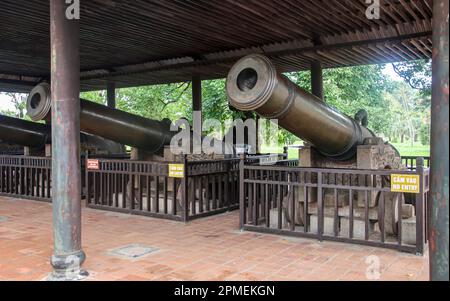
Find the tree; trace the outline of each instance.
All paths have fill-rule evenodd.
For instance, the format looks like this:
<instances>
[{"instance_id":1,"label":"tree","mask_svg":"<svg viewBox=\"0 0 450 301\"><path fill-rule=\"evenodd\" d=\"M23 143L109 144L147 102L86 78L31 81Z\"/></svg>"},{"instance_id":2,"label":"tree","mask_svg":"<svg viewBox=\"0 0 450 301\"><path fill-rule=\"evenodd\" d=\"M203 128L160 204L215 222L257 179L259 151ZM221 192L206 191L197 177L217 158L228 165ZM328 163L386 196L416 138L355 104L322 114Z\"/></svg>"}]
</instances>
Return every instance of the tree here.
<instances>
[{"instance_id":1,"label":"tree","mask_svg":"<svg viewBox=\"0 0 450 301\"><path fill-rule=\"evenodd\" d=\"M186 93L190 90L190 83L179 83L181 84L160 85L136 87L132 88L118 89L116 94L117 102L117 108L124 111L140 116L152 119L159 120L166 118L173 120L173 121L183 117L190 117L192 114L190 98L190 93ZM106 104L106 91L90 92L82 93L81 98L102 104Z\"/></svg>"},{"instance_id":2,"label":"tree","mask_svg":"<svg viewBox=\"0 0 450 301\"><path fill-rule=\"evenodd\" d=\"M386 104L383 97L385 92L390 89L388 80L382 71L383 66L371 65L364 66L330 69L324 70L324 96L326 103L335 108L339 111L352 117L361 109L365 109L369 114L369 127L376 132L380 134L384 133L385 129L388 125L385 111ZM299 73L289 74L288 77L305 90L310 91L310 87L311 77L310 72L301 72Z\"/></svg>"},{"instance_id":3,"label":"tree","mask_svg":"<svg viewBox=\"0 0 450 301\"><path fill-rule=\"evenodd\" d=\"M8 111L1 111L1 114L13 117L20 118L24 118L26 114L25 109L26 111L26 95L17 93L1 93L3 94L9 98L14 107L14 111L6 110Z\"/></svg>"},{"instance_id":4,"label":"tree","mask_svg":"<svg viewBox=\"0 0 450 301\"><path fill-rule=\"evenodd\" d=\"M423 62L410 65L397 65L397 70L401 70L404 76L408 75L411 80L406 84L393 83L383 72L384 65L375 65L330 69L324 70L324 81L325 101L331 106L352 118L361 108L369 112L369 128L379 136L386 137L393 141L404 141L408 139L414 143L420 138L421 142L427 140L426 130L429 126L429 118L427 114L429 110L429 100L420 93L412 88L410 83L421 82L426 88L428 65ZM122 89L117 90L117 108L148 118L160 120L167 117L173 121L184 118L192 122L192 99L190 82L183 83ZM231 109L228 104L225 86L225 80L208 80L203 82L203 119L215 119L221 121L224 125L226 120L240 118L245 119L245 114ZM309 92L311 88L311 77L310 72L293 72L285 75L297 84ZM102 104L106 104L106 91L101 91L84 93L82 97ZM297 142L298 138L291 133L281 130L279 136L280 144L292 144ZM420 66L415 68L409 66ZM223 128L224 132L228 130Z\"/></svg>"},{"instance_id":5,"label":"tree","mask_svg":"<svg viewBox=\"0 0 450 301\"><path fill-rule=\"evenodd\" d=\"M431 99L432 87L432 67L431 60L419 60L415 61L411 61L392 64L395 72L400 76L415 90L419 90L422 96L427 99Z\"/></svg>"},{"instance_id":6,"label":"tree","mask_svg":"<svg viewBox=\"0 0 450 301\"><path fill-rule=\"evenodd\" d=\"M423 107L423 99L420 92L411 88L407 83L401 82L396 82L393 90L385 94L385 98L389 104L388 108L391 113L390 120L389 135L393 140L393 142L398 142L405 143L407 138L412 146L417 142L419 142L419 137L422 143L427 140L425 136L429 136L430 122L430 110ZM424 131L428 129L428 134Z\"/></svg>"},{"instance_id":7,"label":"tree","mask_svg":"<svg viewBox=\"0 0 450 301\"><path fill-rule=\"evenodd\" d=\"M324 83L325 101L331 106L352 118L360 109L365 109L369 114L369 128L378 135L387 138L391 141L404 142L408 140L412 143L418 142L427 143L429 139L431 79L431 65L427 60L394 64L395 70L404 78L406 83L393 82L383 74L384 65L373 65L330 69L324 70ZM190 81L174 84L118 89L116 95L118 109L151 119L160 120L167 118L173 121L184 118L192 122L192 98ZM226 81L222 80L203 80L203 120L214 119L221 121L225 125L225 120L245 119L247 114L230 109L225 89ZM311 91L311 72L293 72L285 75L292 81L307 91ZM15 108L12 112L2 112L9 115L19 117L25 117L25 95L8 94ZM102 104L106 104L106 91L82 92L82 98ZM279 141L281 145L297 144L298 138L293 134L281 129L279 136ZM223 127L223 132L229 130Z\"/></svg>"},{"instance_id":8,"label":"tree","mask_svg":"<svg viewBox=\"0 0 450 301\"><path fill-rule=\"evenodd\" d=\"M103 91L95 91L87 92L83 92L80 94L80 98L88 100L96 103L105 105L106 103L106 91L102 90Z\"/></svg>"}]
</instances>

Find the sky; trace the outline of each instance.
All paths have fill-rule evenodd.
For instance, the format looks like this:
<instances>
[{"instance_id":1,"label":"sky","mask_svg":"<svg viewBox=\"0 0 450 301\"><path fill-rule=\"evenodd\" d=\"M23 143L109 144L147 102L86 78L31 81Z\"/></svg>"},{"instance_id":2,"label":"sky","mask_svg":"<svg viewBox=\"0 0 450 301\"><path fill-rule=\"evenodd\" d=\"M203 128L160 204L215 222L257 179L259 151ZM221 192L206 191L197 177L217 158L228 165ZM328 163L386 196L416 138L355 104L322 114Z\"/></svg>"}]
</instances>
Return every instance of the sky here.
<instances>
[{"instance_id":1,"label":"sky","mask_svg":"<svg viewBox=\"0 0 450 301\"><path fill-rule=\"evenodd\" d=\"M13 110L14 108L14 107L11 102L9 97L5 96L7 95L0 94L0 110Z\"/></svg>"},{"instance_id":2,"label":"sky","mask_svg":"<svg viewBox=\"0 0 450 301\"><path fill-rule=\"evenodd\" d=\"M0 95L0 111L5 110L14 110L14 107L11 102L10 98L5 95L1 94ZM397 81L402 81L402 79L394 70L391 64L386 64L384 71L385 74L389 76L392 80Z\"/></svg>"},{"instance_id":3,"label":"sky","mask_svg":"<svg viewBox=\"0 0 450 301\"><path fill-rule=\"evenodd\" d=\"M394 81L403 81L403 79L395 72L393 67L392 64L387 64L385 65L384 74L385 74L390 77Z\"/></svg>"}]
</instances>

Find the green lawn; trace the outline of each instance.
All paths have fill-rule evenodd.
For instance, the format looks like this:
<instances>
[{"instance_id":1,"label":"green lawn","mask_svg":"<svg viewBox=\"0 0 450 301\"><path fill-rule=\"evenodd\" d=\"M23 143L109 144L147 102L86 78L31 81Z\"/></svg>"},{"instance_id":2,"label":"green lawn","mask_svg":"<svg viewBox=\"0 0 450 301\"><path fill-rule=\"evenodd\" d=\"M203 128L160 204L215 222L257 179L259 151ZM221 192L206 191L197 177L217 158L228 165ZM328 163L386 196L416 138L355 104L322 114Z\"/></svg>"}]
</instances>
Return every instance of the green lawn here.
<instances>
[{"instance_id":1,"label":"green lawn","mask_svg":"<svg viewBox=\"0 0 450 301\"><path fill-rule=\"evenodd\" d=\"M421 156L426 157L430 156L430 145L425 145L425 146L418 143L413 146L412 147L410 143L403 143L405 144L397 143L393 143L393 144L398 150L401 154L403 156L417 156L417 157Z\"/></svg>"},{"instance_id":2,"label":"green lawn","mask_svg":"<svg viewBox=\"0 0 450 301\"><path fill-rule=\"evenodd\" d=\"M284 149L284 147L282 146L277 147L269 146L262 146L261 152L264 153L269 153L274 154L279 153L283 153ZM294 149L289 149L289 159L298 159L298 153L299 151L300 150L292 148ZM299 141L299 142L292 144L296 146L303 145L303 143Z\"/></svg>"},{"instance_id":3,"label":"green lawn","mask_svg":"<svg viewBox=\"0 0 450 301\"><path fill-rule=\"evenodd\" d=\"M419 143L413 146L408 143L400 144L402 143L393 144L398 150L402 156L414 156L418 157L421 156L426 157L430 156L430 146L428 145L424 146ZM262 146L262 153L283 153L283 146L278 147L274 147ZM289 159L298 159L298 149L289 149ZM293 144L296 145L301 145L300 142Z\"/></svg>"}]
</instances>

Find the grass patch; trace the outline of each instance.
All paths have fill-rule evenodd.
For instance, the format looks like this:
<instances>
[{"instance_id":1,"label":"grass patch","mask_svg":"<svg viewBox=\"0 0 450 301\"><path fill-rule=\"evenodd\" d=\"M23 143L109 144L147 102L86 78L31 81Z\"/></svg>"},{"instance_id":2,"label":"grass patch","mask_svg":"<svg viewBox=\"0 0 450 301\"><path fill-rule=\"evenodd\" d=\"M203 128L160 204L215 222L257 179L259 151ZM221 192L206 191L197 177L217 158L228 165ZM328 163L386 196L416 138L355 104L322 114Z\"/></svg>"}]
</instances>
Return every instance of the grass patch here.
<instances>
[{"instance_id":1,"label":"grass patch","mask_svg":"<svg viewBox=\"0 0 450 301\"><path fill-rule=\"evenodd\" d=\"M393 143L393 144L398 150L402 156L412 156L421 157L419 156L425 157L429 157L430 155L430 145L422 145L419 143L413 146L412 147L410 143L402 143L404 144L398 143Z\"/></svg>"},{"instance_id":2,"label":"grass patch","mask_svg":"<svg viewBox=\"0 0 450 301\"><path fill-rule=\"evenodd\" d=\"M277 146L279 147L273 146L262 146L261 149L261 153L280 154L284 152L284 147L282 146ZM288 159L298 159L299 157L299 150L297 149L291 148L293 149L289 149L288 154ZM298 146L303 145L303 143L299 141L299 142L294 143L293 145Z\"/></svg>"},{"instance_id":3,"label":"grass patch","mask_svg":"<svg viewBox=\"0 0 450 301\"><path fill-rule=\"evenodd\" d=\"M420 143L412 146L408 143L400 144L402 143L393 144L398 150L402 156L429 157L430 155L430 145L421 145ZM283 146L276 147L272 146L262 146L262 153L270 153L274 154L283 152ZM298 149L289 149L289 159L298 159ZM299 142L293 145L303 145Z\"/></svg>"}]
</instances>

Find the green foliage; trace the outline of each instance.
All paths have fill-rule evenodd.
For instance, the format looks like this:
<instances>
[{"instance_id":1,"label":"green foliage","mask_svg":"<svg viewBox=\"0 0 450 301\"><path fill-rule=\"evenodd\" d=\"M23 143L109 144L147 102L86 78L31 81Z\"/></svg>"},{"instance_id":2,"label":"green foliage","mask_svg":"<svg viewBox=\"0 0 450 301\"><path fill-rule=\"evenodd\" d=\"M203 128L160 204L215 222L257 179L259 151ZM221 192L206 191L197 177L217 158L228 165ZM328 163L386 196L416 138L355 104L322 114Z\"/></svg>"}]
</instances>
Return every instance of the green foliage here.
<instances>
[{"instance_id":1,"label":"green foliage","mask_svg":"<svg viewBox=\"0 0 450 301\"><path fill-rule=\"evenodd\" d=\"M122 89L118 89L116 95L117 108L130 113L144 117L159 120L168 118L174 121L179 119L185 117L191 120L192 112L190 87L190 83L183 83L179 84L162 85L139 87ZM96 92L90 92L82 93L81 98L102 104L106 104L106 91L98 91Z\"/></svg>"},{"instance_id":2,"label":"green foliage","mask_svg":"<svg viewBox=\"0 0 450 301\"><path fill-rule=\"evenodd\" d=\"M406 144L410 147L420 144L428 146L430 139L430 126L431 65L427 60L395 64L395 70L404 78L406 82L392 82L383 72L384 65L374 65L332 69L324 70L324 83L325 101L331 106L352 117L361 109L365 109L369 114L369 128L379 135L390 141ZM117 90L117 105L118 109L148 118L160 120L166 118L176 121L181 118L185 118L192 122L192 103L191 84L188 82L175 84L121 89ZM223 122L240 118L245 119L245 114L229 109L225 87L225 80L209 80L203 82L203 120L215 119ZM307 91L311 90L310 82L311 78L310 72L297 72L286 74L293 82ZM106 104L106 91L101 91L81 93L82 98L102 104ZM280 146L298 144L298 138L286 131L281 130L278 140ZM19 101L15 111L7 114L18 116L24 112L24 104Z\"/></svg>"},{"instance_id":3,"label":"green foliage","mask_svg":"<svg viewBox=\"0 0 450 301\"><path fill-rule=\"evenodd\" d=\"M122 89L118 91L117 96L118 99L117 104L118 108L125 111L148 118L160 120L166 118L170 119L173 121L183 118L192 119L192 106L190 88L190 83L182 83L180 84L161 85L148 87L142 87Z\"/></svg>"},{"instance_id":4,"label":"green foliage","mask_svg":"<svg viewBox=\"0 0 450 301\"><path fill-rule=\"evenodd\" d=\"M229 129L225 127L225 121L228 120L245 119L244 113L234 110L232 110L229 106L225 87L226 81L222 79L223 80L215 80L203 81L202 86L202 100L203 120L211 119L220 120L223 124L222 130L224 135ZM204 134L210 134L209 132Z\"/></svg>"},{"instance_id":5,"label":"green foliage","mask_svg":"<svg viewBox=\"0 0 450 301\"><path fill-rule=\"evenodd\" d=\"M432 89L432 65L431 60L416 60L418 61L413 61L397 63L393 64L394 69L396 73L400 76L414 89L419 90L423 98L431 99Z\"/></svg>"},{"instance_id":6,"label":"green foliage","mask_svg":"<svg viewBox=\"0 0 450 301\"><path fill-rule=\"evenodd\" d=\"M372 65L346 68L330 69L324 71L324 86L325 100L329 105L346 114L353 117L359 109L365 109L369 115L369 128L374 131L377 135L385 137L387 140L404 143L408 140L410 147L419 143L418 138L423 145L429 145L430 118L429 100L423 90L415 90L409 84L402 82L393 82L383 74L384 65ZM404 72L409 74L413 82L422 81L423 86L427 89L426 83L430 80L429 63L423 62L406 63L402 66L398 65ZM310 72L301 72L287 75L295 83L306 90L310 91ZM417 75L414 70L418 71Z\"/></svg>"},{"instance_id":7,"label":"green foliage","mask_svg":"<svg viewBox=\"0 0 450 301\"><path fill-rule=\"evenodd\" d=\"M430 132L430 126L427 124L425 124L421 126L420 131L420 140L422 145L429 145L431 141Z\"/></svg>"},{"instance_id":8,"label":"green foliage","mask_svg":"<svg viewBox=\"0 0 450 301\"><path fill-rule=\"evenodd\" d=\"M324 85L325 95L325 101L342 112L352 117L361 109L365 109L368 113L369 117L369 128L380 134L386 126L386 119L382 117L384 103L383 98L383 94L387 88L387 81L385 77L382 73L382 66L360 66L351 68L332 69L325 71L324 75L325 79Z\"/></svg>"},{"instance_id":9,"label":"green foliage","mask_svg":"<svg viewBox=\"0 0 450 301\"><path fill-rule=\"evenodd\" d=\"M383 95L390 87L388 80L382 72L383 66L379 65L372 65L368 66L362 66L345 68L329 69L324 71L324 92L325 101L331 106L353 118L360 109L365 109L369 115L369 127L377 133L382 133L388 124L384 115L386 110ZM305 90L310 91L310 83L311 77L309 72L294 73L287 76Z\"/></svg>"},{"instance_id":10,"label":"green foliage","mask_svg":"<svg viewBox=\"0 0 450 301\"><path fill-rule=\"evenodd\" d=\"M175 121L184 118L192 122L192 104L191 83L182 83L178 84L162 85L121 89L117 90L117 108L144 117L159 120L166 118ZM225 80L211 80L202 82L203 88L203 120L214 119L223 121L228 120L233 120L237 118L243 118L244 113L233 111L229 108L225 88ZM82 93L81 98L102 104L106 104L106 92L104 91Z\"/></svg>"},{"instance_id":11,"label":"green foliage","mask_svg":"<svg viewBox=\"0 0 450 301\"><path fill-rule=\"evenodd\" d=\"M203 81L203 113L205 119L215 119L223 121L229 119L244 118L244 113L236 111L230 109L227 98L225 84L226 84L225 80L212 80L208 81Z\"/></svg>"},{"instance_id":12,"label":"green foliage","mask_svg":"<svg viewBox=\"0 0 450 301\"><path fill-rule=\"evenodd\" d=\"M429 108L424 108L423 103L424 101L419 91L413 89L407 84L403 82L394 83L392 91L388 92L383 96L388 105L386 115L388 123L383 132L392 142L405 143L408 139L410 147L419 143L419 137L421 143L425 145L429 144L431 113Z\"/></svg>"},{"instance_id":13,"label":"green foliage","mask_svg":"<svg viewBox=\"0 0 450 301\"><path fill-rule=\"evenodd\" d=\"M83 92L80 94L80 98L94 102L100 104L106 105L106 91L93 91L89 92Z\"/></svg>"},{"instance_id":14,"label":"green foliage","mask_svg":"<svg viewBox=\"0 0 450 301\"><path fill-rule=\"evenodd\" d=\"M0 114L12 117L21 118L26 118L26 99L27 95L15 93L0 93L1 94L9 98L14 107L14 110L0 110Z\"/></svg>"}]
</instances>

